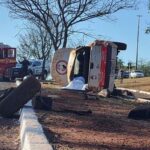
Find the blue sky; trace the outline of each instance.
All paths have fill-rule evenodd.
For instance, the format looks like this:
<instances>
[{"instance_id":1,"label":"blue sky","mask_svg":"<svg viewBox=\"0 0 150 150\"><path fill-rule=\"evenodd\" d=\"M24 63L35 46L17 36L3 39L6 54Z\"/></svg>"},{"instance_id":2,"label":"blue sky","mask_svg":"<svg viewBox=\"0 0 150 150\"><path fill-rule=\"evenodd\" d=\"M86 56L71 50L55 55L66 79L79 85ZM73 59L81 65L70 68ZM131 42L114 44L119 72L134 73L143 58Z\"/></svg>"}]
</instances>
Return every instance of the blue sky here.
<instances>
[{"instance_id":1,"label":"blue sky","mask_svg":"<svg viewBox=\"0 0 150 150\"><path fill-rule=\"evenodd\" d=\"M138 60L150 61L150 50L149 52L150 46L150 34L145 34L145 30L148 25L150 25L150 14L148 10L147 0L142 0L142 1L137 10L122 10L112 15L111 18L115 21L105 20L100 20L92 21L92 23L87 23L80 25L81 30L85 27L94 35L101 35L101 39L103 39L113 41L123 42L127 44L127 50L125 51L121 51L119 54L119 58L121 58L125 63L126 64L130 61L134 62L135 64L136 59L137 39L138 22L138 18L137 15L142 15L141 19L140 20L140 26L139 31L140 29L139 40L139 55ZM92 38L88 38L88 43L91 39Z\"/></svg>"},{"instance_id":2,"label":"blue sky","mask_svg":"<svg viewBox=\"0 0 150 150\"><path fill-rule=\"evenodd\" d=\"M119 54L119 58L120 58L126 63L129 61L135 62L136 49L137 39L137 27L138 19L137 15L142 15L140 22L140 28L139 49L139 60L142 59L146 61L150 61L150 51L149 53L150 45L150 35L145 34L145 30L148 25L149 23L150 25L150 13L148 13L148 9L147 2L149 0L143 0L138 10L122 10L112 15L112 18L116 21L105 20L101 20L99 19L84 23L77 26L78 29L84 29L84 31L87 31L93 35L95 36L93 37L99 38L98 34L99 35L101 35L101 39L123 42L127 44L127 50L122 52ZM9 16L8 11L5 7L0 7L0 23L1 21L0 30L0 42L2 42L11 46L16 47L19 45L18 38L19 32L20 34L23 29L23 24L21 20L15 20ZM94 39L90 38L86 38L85 42L89 43Z\"/></svg>"},{"instance_id":3,"label":"blue sky","mask_svg":"<svg viewBox=\"0 0 150 150\"><path fill-rule=\"evenodd\" d=\"M17 35L20 33L22 27L22 23L21 19L19 22L19 20L15 20L12 18L10 16L8 12L8 9L4 8L5 7L0 7L0 42L7 44L13 47L15 47L19 44Z\"/></svg>"}]
</instances>

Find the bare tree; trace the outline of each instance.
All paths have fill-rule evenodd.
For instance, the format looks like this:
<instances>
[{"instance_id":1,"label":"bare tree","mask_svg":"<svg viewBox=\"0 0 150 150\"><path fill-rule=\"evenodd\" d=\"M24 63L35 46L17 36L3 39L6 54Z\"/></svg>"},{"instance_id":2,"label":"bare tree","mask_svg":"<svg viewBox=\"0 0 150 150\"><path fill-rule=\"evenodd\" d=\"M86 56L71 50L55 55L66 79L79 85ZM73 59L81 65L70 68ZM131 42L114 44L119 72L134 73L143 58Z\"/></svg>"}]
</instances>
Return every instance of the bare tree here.
<instances>
[{"instance_id":1,"label":"bare tree","mask_svg":"<svg viewBox=\"0 0 150 150\"><path fill-rule=\"evenodd\" d=\"M47 30L50 36L53 46L54 50L56 50L61 47L66 47L68 40L69 35L72 34L73 27L77 24L86 21L90 20L95 18L102 17L112 14L122 9L126 9L135 6L135 1L137 0L0 0L7 4L12 14L20 18L26 19L32 22L41 22L42 26Z\"/></svg>"},{"instance_id":2,"label":"bare tree","mask_svg":"<svg viewBox=\"0 0 150 150\"><path fill-rule=\"evenodd\" d=\"M150 34L150 27L148 26L145 31L146 34Z\"/></svg>"},{"instance_id":3,"label":"bare tree","mask_svg":"<svg viewBox=\"0 0 150 150\"><path fill-rule=\"evenodd\" d=\"M33 26L28 29L26 34L22 35L20 35L19 42L20 42L20 46L18 48L18 57L26 56L26 57L30 58L34 57L32 58L42 59L43 61L42 72L44 76L44 73L46 60L52 61L49 59L53 58L51 57L52 53L52 44L49 35L46 31L45 29L40 26Z\"/></svg>"}]
</instances>

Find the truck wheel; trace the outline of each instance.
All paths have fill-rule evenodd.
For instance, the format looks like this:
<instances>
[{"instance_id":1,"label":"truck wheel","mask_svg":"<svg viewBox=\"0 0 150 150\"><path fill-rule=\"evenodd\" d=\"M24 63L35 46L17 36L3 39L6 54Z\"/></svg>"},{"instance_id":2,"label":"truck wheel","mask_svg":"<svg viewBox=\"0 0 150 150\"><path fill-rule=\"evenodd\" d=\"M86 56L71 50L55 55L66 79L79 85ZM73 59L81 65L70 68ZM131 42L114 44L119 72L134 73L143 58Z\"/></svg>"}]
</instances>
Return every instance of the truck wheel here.
<instances>
[{"instance_id":1,"label":"truck wheel","mask_svg":"<svg viewBox=\"0 0 150 150\"><path fill-rule=\"evenodd\" d=\"M28 102L36 93L40 91L41 86L39 81L32 76L28 77L30 78L25 79L22 83L23 84L21 84L9 94L0 102L0 114L5 117L10 117L21 108L25 105L24 104Z\"/></svg>"},{"instance_id":2,"label":"truck wheel","mask_svg":"<svg viewBox=\"0 0 150 150\"><path fill-rule=\"evenodd\" d=\"M9 81L9 79L3 76L3 81Z\"/></svg>"},{"instance_id":3,"label":"truck wheel","mask_svg":"<svg viewBox=\"0 0 150 150\"><path fill-rule=\"evenodd\" d=\"M117 42L112 42L117 45L118 50L126 50L127 46L125 43Z\"/></svg>"},{"instance_id":4,"label":"truck wheel","mask_svg":"<svg viewBox=\"0 0 150 150\"><path fill-rule=\"evenodd\" d=\"M15 79L15 77L11 77L10 76L9 81L14 81Z\"/></svg>"},{"instance_id":5,"label":"truck wheel","mask_svg":"<svg viewBox=\"0 0 150 150\"><path fill-rule=\"evenodd\" d=\"M38 109L50 111L52 108L52 98L48 97L41 96L37 96L33 98L32 101L32 105L34 109Z\"/></svg>"},{"instance_id":6,"label":"truck wheel","mask_svg":"<svg viewBox=\"0 0 150 150\"><path fill-rule=\"evenodd\" d=\"M40 76L39 76L41 80L45 80L47 78L47 74L48 74L46 70L42 73L41 74Z\"/></svg>"},{"instance_id":7,"label":"truck wheel","mask_svg":"<svg viewBox=\"0 0 150 150\"><path fill-rule=\"evenodd\" d=\"M33 71L32 70L28 70L28 75L33 75Z\"/></svg>"},{"instance_id":8,"label":"truck wheel","mask_svg":"<svg viewBox=\"0 0 150 150\"><path fill-rule=\"evenodd\" d=\"M45 69L44 74L44 81L46 79L47 75L47 71Z\"/></svg>"},{"instance_id":9,"label":"truck wheel","mask_svg":"<svg viewBox=\"0 0 150 150\"><path fill-rule=\"evenodd\" d=\"M0 101L4 99L8 94L9 96L10 91L11 93L13 89L14 91L14 88L8 88L10 89L1 90L0 93Z\"/></svg>"}]
</instances>

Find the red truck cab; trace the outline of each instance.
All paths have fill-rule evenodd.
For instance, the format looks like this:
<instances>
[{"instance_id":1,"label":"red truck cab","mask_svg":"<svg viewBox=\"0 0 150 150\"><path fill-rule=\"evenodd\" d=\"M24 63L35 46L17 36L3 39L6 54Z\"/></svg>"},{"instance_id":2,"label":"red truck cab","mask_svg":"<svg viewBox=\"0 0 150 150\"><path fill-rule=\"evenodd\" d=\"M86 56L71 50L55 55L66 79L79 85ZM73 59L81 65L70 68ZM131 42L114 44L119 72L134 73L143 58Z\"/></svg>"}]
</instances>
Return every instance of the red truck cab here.
<instances>
[{"instance_id":1,"label":"red truck cab","mask_svg":"<svg viewBox=\"0 0 150 150\"><path fill-rule=\"evenodd\" d=\"M16 64L16 48L13 48L9 46L2 43L0 43L0 77L4 78L4 76L6 72L7 69L15 66Z\"/></svg>"}]
</instances>

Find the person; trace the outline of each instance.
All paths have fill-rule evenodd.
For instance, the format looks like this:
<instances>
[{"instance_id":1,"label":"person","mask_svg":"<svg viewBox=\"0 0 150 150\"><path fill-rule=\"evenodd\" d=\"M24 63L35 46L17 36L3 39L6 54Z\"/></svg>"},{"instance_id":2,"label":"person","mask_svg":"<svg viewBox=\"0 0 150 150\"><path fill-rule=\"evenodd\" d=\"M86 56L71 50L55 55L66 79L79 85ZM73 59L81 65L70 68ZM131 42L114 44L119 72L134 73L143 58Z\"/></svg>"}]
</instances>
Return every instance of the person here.
<instances>
[{"instance_id":1,"label":"person","mask_svg":"<svg viewBox=\"0 0 150 150\"><path fill-rule=\"evenodd\" d=\"M22 64L23 77L24 76L28 75L28 67L30 64L30 63L25 56L24 58L23 56L23 61L20 62L19 60L20 64Z\"/></svg>"},{"instance_id":2,"label":"person","mask_svg":"<svg viewBox=\"0 0 150 150\"><path fill-rule=\"evenodd\" d=\"M123 81L124 75L124 72L121 68L120 73L120 82L122 85Z\"/></svg>"}]
</instances>

